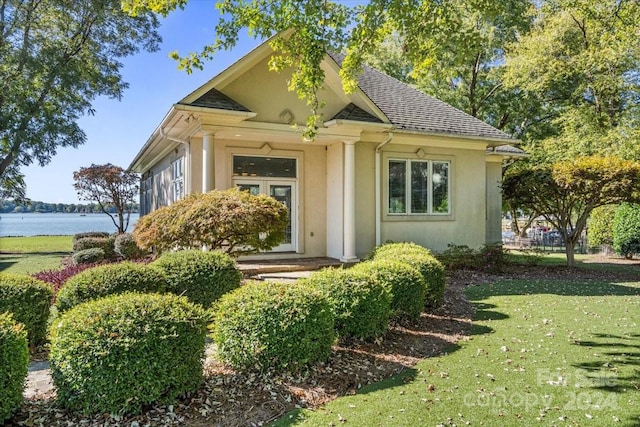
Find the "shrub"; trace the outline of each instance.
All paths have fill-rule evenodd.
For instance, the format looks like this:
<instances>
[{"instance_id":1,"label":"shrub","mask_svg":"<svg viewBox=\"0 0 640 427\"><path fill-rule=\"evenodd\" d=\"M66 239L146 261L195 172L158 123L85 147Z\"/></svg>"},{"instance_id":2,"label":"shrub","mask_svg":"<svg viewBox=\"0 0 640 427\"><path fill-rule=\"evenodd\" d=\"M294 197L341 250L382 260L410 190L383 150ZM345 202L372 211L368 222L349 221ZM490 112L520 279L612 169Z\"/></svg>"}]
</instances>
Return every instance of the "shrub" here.
<instances>
[{"instance_id":1,"label":"shrub","mask_svg":"<svg viewBox=\"0 0 640 427\"><path fill-rule=\"evenodd\" d=\"M322 293L301 284L252 282L222 297L216 308L216 313L212 328L213 335L220 355L227 363L237 368L247 368L256 367L261 370L273 369L278 370L299 368L328 358L334 338L334 322L329 303Z\"/></svg>"},{"instance_id":2,"label":"shrub","mask_svg":"<svg viewBox=\"0 0 640 427\"><path fill-rule=\"evenodd\" d=\"M481 271L496 273L502 272L505 266L509 264L510 260L510 256L509 251L499 244L495 245L484 245L478 252L478 259L477 263Z\"/></svg>"},{"instance_id":3,"label":"shrub","mask_svg":"<svg viewBox=\"0 0 640 427\"><path fill-rule=\"evenodd\" d=\"M103 264L99 263L93 263L89 264L80 264L76 265L72 264L67 265L63 268L56 270L47 270L36 273L31 276L35 278L51 285L54 293L54 300L57 293L67 280L84 270L95 267Z\"/></svg>"},{"instance_id":4,"label":"shrub","mask_svg":"<svg viewBox=\"0 0 640 427\"><path fill-rule=\"evenodd\" d=\"M613 227L613 245L615 252L629 259L635 254L640 254L640 204L635 204L623 203L616 210Z\"/></svg>"},{"instance_id":5,"label":"shrub","mask_svg":"<svg viewBox=\"0 0 640 427\"><path fill-rule=\"evenodd\" d=\"M57 294L56 305L59 312L63 312L83 302L109 295L127 292L158 293L164 292L166 288L166 280L161 270L149 265L126 262L102 265L81 272L72 277L65 283Z\"/></svg>"},{"instance_id":6,"label":"shrub","mask_svg":"<svg viewBox=\"0 0 640 427\"><path fill-rule=\"evenodd\" d=\"M447 249L440 254L437 255L437 259L444 265L446 269L453 270L459 270L471 268L476 269L478 266L478 252L466 245L456 245L451 243L447 245Z\"/></svg>"},{"instance_id":7,"label":"shrub","mask_svg":"<svg viewBox=\"0 0 640 427\"><path fill-rule=\"evenodd\" d=\"M62 315L52 324L50 358L52 378L57 390L58 401L66 408L85 414L108 413L139 413L144 405L155 403L170 404L178 397L197 389L203 381L202 363L205 345L207 316L203 309L188 302L187 298L170 295L125 293L111 296L80 304Z\"/></svg>"},{"instance_id":8,"label":"shrub","mask_svg":"<svg viewBox=\"0 0 640 427\"><path fill-rule=\"evenodd\" d=\"M72 262L76 265L97 263L105 259L106 257L104 250L100 248L92 248L75 252L72 256Z\"/></svg>"},{"instance_id":9,"label":"shrub","mask_svg":"<svg viewBox=\"0 0 640 427\"><path fill-rule=\"evenodd\" d=\"M405 253L416 253L420 254L431 255L431 251L424 247L414 243L410 242L400 242L398 243L386 243L382 245L378 246L369 254L367 258L372 259L382 257L387 253L396 253L400 252Z\"/></svg>"},{"instance_id":10,"label":"shrub","mask_svg":"<svg viewBox=\"0 0 640 427\"><path fill-rule=\"evenodd\" d=\"M166 253L161 256L151 264L163 271L167 280L167 291L188 297L190 301L200 304L207 308L224 294L240 286L242 275L237 268L235 260L225 253L214 251L189 250Z\"/></svg>"},{"instance_id":11,"label":"shrub","mask_svg":"<svg viewBox=\"0 0 640 427\"><path fill-rule=\"evenodd\" d=\"M145 256L146 252L139 248L136 243L131 233L123 233L118 235L115 239L114 246L115 253L123 258L128 260L141 258Z\"/></svg>"},{"instance_id":12,"label":"shrub","mask_svg":"<svg viewBox=\"0 0 640 427\"><path fill-rule=\"evenodd\" d=\"M588 226L588 243L590 247L596 247L604 245L613 245L613 235L614 221L617 205L607 205L595 208L591 213Z\"/></svg>"},{"instance_id":13,"label":"shrub","mask_svg":"<svg viewBox=\"0 0 640 427\"><path fill-rule=\"evenodd\" d=\"M374 260L394 260L406 263L415 268L422 274L427 288L426 297L426 307L437 307L443 304L445 286L446 282L444 272L444 266L427 250L423 251L417 250L409 244L382 245L383 250L379 250L375 251ZM383 247L388 246L388 248Z\"/></svg>"},{"instance_id":14,"label":"shrub","mask_svg":"<svg viewBox=\"0 0 640 427\"><path fill-rule=\"evenodd\" d=\"M386 331L391 310L390 306L391 300L391 295L389 290L370 275L350 269L338 269L328 268L313 273L308 279L304 279L303 283L321 291L329 300L334 317L336 334L340 337L353 337L363 339L373 338L381 335Z\"/></svg>"},{"instance_id":15,"label":"shrub","mask_svg":"<svg viewBox=\"0 0 640 427\"><path fill-rule=\"evenodd\" d=\"M408 264L397 261L384 260L371 261L363 262L353 267L354 271L362 272L373 277L379 282L388 287L392 295L391 306L391 316L394 318L406 318L418 319L425 306L426 290L426 285L422 276L418 270Z\"/></svg>"},{"instance_id":16,"label":"shrub","mask_svg":"<svg viewBox=\"0 0 640 427\"><path fill-rule=\"evenodd\" d=\"M19 408L23 400L23 395L24 383L28 370L29 357L27 341L27 333L24 327L21 323L16 323L10 313L0 313L0 365L2 368L0 370L0 424L10 418L15 411Z\"/></svg>"},{"instance_id":17,"label":"shrub","mask_svg":"<svg viewBox=\"0 0 640 427\"><path fill-rule=\"evenodd\" d=\"M53 291L51 286L37 279L24 275L0 273L0 313L5 312L11 312L15 320L25 325L27 332L30 345L37 345L41 344L46 340L47 324L50 312L50 307L52 300Z\"/></svg>"},{"instance_id":18,"label":"shrub","mask_svg":"<svg viewBox=\"0 0 640 427\"><path fill-rule=\"evenodd\" d=\"M177 248L194 249L205 246L213 250L223 250L230 254L239 255L270 249L284 240L288 217L287 209L281 202L265 195L253 195L246 191L232 189L223 191L213 191L202 194L192 194L177 202L154 211L140 218L133 231L134 238L139 246L144 249L154 248L159 253Z\"/></svg>"},{"instance_id":19,"label":"shrub","mask_svg":"<svg viewBox=\"0 0 640 427\"><path fill-rule=\"evenodd\" d=\"M78 240L86 238L107 238L111 235L109 233L105 232L91 231L93 232L86 232L78 233L73 236L72 241L75 244Z\"/></svg>"},{"instance_id":20,"label":"shrub","mask_svg":"<svg viewBox=\"0 0 640 427\"><path fill-rule=\"evenodd\" d=\"M89 249L98 248L103 250L106 258L110 258L115 255L114 246L114 242L115 238L111 237L107 237L103 238L99 237L86 237L78 240L73 243L73 251L76 252L83 251Z\"/></svg>"}]
</instances>

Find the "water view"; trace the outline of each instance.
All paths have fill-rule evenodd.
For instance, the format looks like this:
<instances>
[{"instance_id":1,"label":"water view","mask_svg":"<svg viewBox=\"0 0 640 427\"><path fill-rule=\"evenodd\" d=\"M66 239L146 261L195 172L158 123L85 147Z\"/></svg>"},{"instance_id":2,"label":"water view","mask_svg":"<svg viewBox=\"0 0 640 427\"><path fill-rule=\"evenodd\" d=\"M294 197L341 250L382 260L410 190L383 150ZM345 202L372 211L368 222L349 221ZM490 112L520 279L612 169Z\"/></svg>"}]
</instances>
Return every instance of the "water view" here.
<instances>
[{"instance_id":1,"label":"water view","mask_svg":"<svg viewBox=\"0 0 640 427\"><path fill-rule=\"evenodd\" d=\"M111 219L108 215L101 213L88 214L70 213L9 213L0 215L0 237L15 236L58 235L71 235L82 232L95 231L115 232L116 228ZM129 227L126 231L132 231L135 224L139 217L137 213L131 215Z\"/></svg>"}]
</instances>

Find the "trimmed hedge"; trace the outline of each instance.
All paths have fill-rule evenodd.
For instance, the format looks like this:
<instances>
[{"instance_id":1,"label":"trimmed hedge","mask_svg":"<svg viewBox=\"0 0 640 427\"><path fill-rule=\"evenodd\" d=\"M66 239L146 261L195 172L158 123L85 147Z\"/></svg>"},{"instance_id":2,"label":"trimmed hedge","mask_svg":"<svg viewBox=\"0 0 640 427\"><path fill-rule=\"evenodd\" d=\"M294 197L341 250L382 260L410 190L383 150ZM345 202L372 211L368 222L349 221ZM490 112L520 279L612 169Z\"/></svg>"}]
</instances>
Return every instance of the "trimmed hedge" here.
<instances>
[{"instance_id":1,"label":"trimmed hedge","mask_svg":"<svg viewBox=\"0 0 640 427\"><path fill-rule=\"evenodd\" d=\"M24 382L28 371L29 356L27 340L27 333L22 324L14 321L11 313L0 313L0 368L0 412L0 425L10 418L17 409L21 406L23 399Z\"/></svg>"},{"instance_id":2,"label":"trimmed hedge","mask_svg":"<svg viewBox=\"0 0 640 427\"><path fill-rule=\"evenodd\" d=\"M308 279L302 280L303 284L310 286L323 292L330 303L334 317L336 334L341 338L352 337L363 339L373 338L381 335L386 331L391 310L390 306L391 296L389 289L370 275L351 269L340 269L328 268L313 273Z\"/></svg>"},{"instance_id":3,"label":"trimmed hedge","mask_svg":"<svg viewBox=\"0 0 640 427\"><path fill-rule=\"evenodd\" d=\"M106 237L87 237L76 240L73 244L73 251L77 253L77 252L84 251L90 249L98 248L103 250L106 258L112 258L115 254L114 247L115 237L111 236Z\"/></svg>"},{"instance_id":4,"label":"trimmed hedge","mask_svg":"<svg viewBox=\"0 0 640 427\"><path fill-rule=\"evenodd\" d=\"M437 307L443 304L444 300L444 294L446 282L444 266L426 249L414 244L406 243L394 244L382 245L374 251L373 260L393 260L406 263L415 268L422 274L427 288L426 303L426 307Z\"/></svg>"},{"instance_id":5,"label":"trimmed hedge","mask_svg":"<svg viewBox=\"0 0 640 427\"><path fill-rule=\"evenodd\" d=\"M108 238L111 234L107 232L91 231L92 232L87 232L77 233L73 235L72 242L75 244L78 240L86 238Z\"/></svg>"},{"instance_id":6,"label":"trimmed hedge","mask_svg":"<svg viewBox=\"0 0 640 427\"><path fill-rule=\"evenodd\" d=\"M197 389L203 382L203 363L208 316L202 308L188 302L187 298L170 295L125 293L95 300L77 306L62 315L52 324L50 358L52 378L57 390L58 403L69 409L86 415L104 413L130 414L139 413L145 405L157 403L170 404L177 398Z\"/></svg>"},{"instance_id":7,"label":"trimmed hedge","mask_svg":"<svg viewBox=\"0 0 640 427\"><path fill-rule=\"evenodd\" d=\"M615 252L630 260L636 254L640 254L640 204L622 203L616 210L613 225L613 245Z\"/></svg>"},{"instance_id":8,"label":"trimmed hedge","mask_svg":"<svg viewBox=\"0 0 640 427\"><path fill-rule=\"evenodd\" d=\"M179 295L184 295L191 301L208 308L223 295L239 287L242 279L242 274L237 268L235 260L225 253L214 251L186 250L166 253L150 264L161 269L167 278L167 291Z\"/></svg>"},{"instance_id":9,"label":"trimmed hedge","mask_svg":"<svg viewBox=\"0 0 640 427\"><path fill-rule=\"evenodd\" d=\"M116 254L128 260L143 258L147 253L138 247L131 233L123 233L116 236L114 244L114 249Z\"/></svg>"},{"instance_id":10,"label":"trimmed hedge","mask_svg":"<svg viewBox=\"0 0 640 427\"><path fill-rule=\"evenodd\" d=\"M161 270L149 265L127 262L122 263L101 265L83 271L68 279L59 291L56 298L56 306L59 312L64 312L81 303L109 295L127 292L156 293L163 293L166 288L166 280Z\"/></svg>"},{"instance_id":11,"label":"trimmed hedge","mask_svg":"<svg viewBox=\"0 0 640 427\"><path fill-rule=\"evenodd\" d=\"M5 312L12 312L14 320L23 324L27 330L29 345L39 345L46 341L47 326L53 294L53 290L50 285L34 278L24 275L0 273L0 313Z\"/></svg>"},{"instance_id":12,"label":"trimmed hedge","mask_svg":"<svg viewBox=\"0 0 640 427\"><path fill-rule=\"evenodd\" d=\"M328 358L334 338L334 323L329 302L321 292L303 285L275 282L251 282L222 297L217 305L215 317L212 327L212 335L218 347L218 354L233 367L246 369L250 368L282 370L294 370Z\"/></svg>"},{"instance_id":13,"label":"trimmed hedge","mask_svg":"<svg viewBox=\"0 0 640 427\"><path fill-rule=\"evenodd\" d=\"M72 256L72 261L75 265L86 264L91 264L103 261L106 257L105 251L100 248L92 248L88 249L82 250L75 252Z\"/></svg>"},{"instance_id":14,"label":"trimmed hedge","mask_svg":"<svg viewBox=\"0 0 640 427\"><path fill-rule=\"evenodd\" d=\"M388 287L392 295L391 306L391 317L396 319L405 318L416 319L420 317L425 305L426 291L427 291L425 282L420 272L415 268L408 264L398 261L381 259L379 260L362 262L353 267L354 270L360 272L373 276L379 282Z\"/></svg>"}]
</instances>

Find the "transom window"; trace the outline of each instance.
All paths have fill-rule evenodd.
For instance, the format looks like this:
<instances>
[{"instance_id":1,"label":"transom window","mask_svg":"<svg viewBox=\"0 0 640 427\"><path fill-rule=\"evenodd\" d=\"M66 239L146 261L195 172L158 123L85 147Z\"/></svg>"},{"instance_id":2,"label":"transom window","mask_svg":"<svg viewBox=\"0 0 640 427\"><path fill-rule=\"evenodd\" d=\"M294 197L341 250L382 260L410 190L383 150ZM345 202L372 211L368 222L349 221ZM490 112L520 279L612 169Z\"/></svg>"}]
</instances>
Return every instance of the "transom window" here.
<instances>
[{"instance_id":1,"label":"transom window","mask_svg":"<svg viewBox=\"0 0 640 427\"><path fill-rule=\"evenodd\" d=\"M394 215L450 215L450 161L389 159L388 164L389 177L388 182L388 213Z\"/></svg>"},{"instance_id":2,"label":"transom window","mask_svg":"<svg viewBox=\"0 0 640 427\"><path fill-rule=\"evenodd\" d=\"M269 157L245 156L233 155L233 174L235 177L239 176L285 178L293 178L297 177L296 158L291 158Z\"/></svg>"}]
</instances>

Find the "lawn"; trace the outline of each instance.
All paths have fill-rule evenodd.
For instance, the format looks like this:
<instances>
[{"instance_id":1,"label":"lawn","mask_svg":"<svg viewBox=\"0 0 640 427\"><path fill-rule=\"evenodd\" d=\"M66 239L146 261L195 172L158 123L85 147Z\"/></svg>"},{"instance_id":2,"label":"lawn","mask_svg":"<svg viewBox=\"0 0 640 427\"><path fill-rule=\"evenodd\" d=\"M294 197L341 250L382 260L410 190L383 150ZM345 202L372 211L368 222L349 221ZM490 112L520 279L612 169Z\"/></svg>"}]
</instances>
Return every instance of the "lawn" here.
<instances>
[{"instance_id":1,"label":"lawn","mask_svg":"<svg viewBox=\"0 0 640 427\"><path fill-rule=\"evenodd\" d=\"M587 278L578 280L504 280L494 284L469 287L466 294L477 310L471 337L445 355L420 361L414 371L364 388L356 395L340 398L321 408L290 413L276 422L276 426L299 425L326 426L443 426L458 425L513 426L530 425L553 426L640 426L640 283Z\"/></svg>"},{"instance_id":2,"label":"lawn","mask_svg":"<svg viewBox=\"0 0 640 427\"><path fill-rule=\"evenodd\" d=\"M62 258L70 254L72 250L72 236L35 236L31 237L0 237L0 272L24 274L31 274L44 270L48 270L60 268Z\"/></svg>"}]
</instances>

